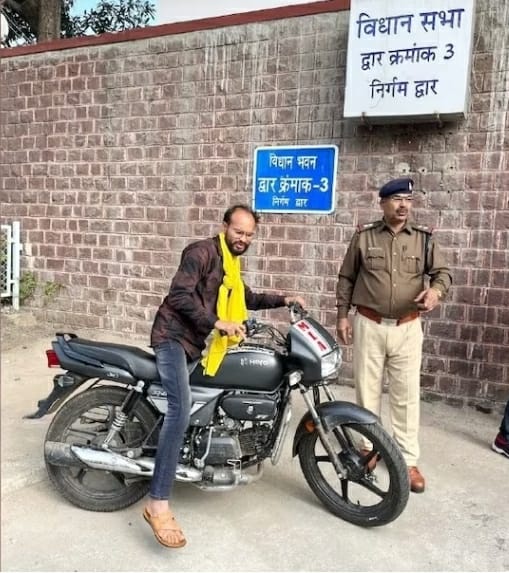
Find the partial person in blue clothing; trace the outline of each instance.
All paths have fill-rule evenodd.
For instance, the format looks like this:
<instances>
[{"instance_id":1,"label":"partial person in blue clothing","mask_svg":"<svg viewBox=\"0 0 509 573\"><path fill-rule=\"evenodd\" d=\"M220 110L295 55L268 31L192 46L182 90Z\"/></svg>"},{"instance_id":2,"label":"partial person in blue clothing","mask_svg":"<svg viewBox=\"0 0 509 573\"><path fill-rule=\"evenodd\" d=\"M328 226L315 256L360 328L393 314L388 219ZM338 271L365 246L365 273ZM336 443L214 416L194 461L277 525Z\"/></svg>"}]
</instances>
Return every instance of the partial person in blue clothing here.
<instances>
[{"instance_id":1,"label":"partial person in blue clothing","mask_svg":"<svg viewBox=\"0 0 509 573\"><path fill-rule=\"evenodd\" d=\"M509 458L509 401L508 399L505 409L504 416L503 416L499 431L492 445L492 449L496 452L500 454L504 455Z\"/></svg>"}]
</instances>

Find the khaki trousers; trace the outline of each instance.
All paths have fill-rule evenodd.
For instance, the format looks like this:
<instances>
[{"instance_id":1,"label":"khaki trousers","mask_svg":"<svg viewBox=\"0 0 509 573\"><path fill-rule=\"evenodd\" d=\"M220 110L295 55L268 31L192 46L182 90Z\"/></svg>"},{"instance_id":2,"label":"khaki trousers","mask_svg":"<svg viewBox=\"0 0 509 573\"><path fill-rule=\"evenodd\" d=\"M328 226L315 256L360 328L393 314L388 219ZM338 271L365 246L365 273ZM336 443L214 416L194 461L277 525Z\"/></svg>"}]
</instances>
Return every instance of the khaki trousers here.
<instances>
[{"instance_id":1,"label":"khaki trousers","mask_svg":"<svg viewBox=\"0 0 509 573\"><path fill-rule=\"evenodd\" d=\"M381 407L383 376L385 371L389 387L390 419L394 438L399 446L408 466L416 466L420 453L418 439L420 412L420 371L421 367L423 334L420 318L398 326L379 324L357 313L353 322L353 371L358 404L381 416ZM368 441L361 446L371 448Z\"/></svg>"}]
</instances>

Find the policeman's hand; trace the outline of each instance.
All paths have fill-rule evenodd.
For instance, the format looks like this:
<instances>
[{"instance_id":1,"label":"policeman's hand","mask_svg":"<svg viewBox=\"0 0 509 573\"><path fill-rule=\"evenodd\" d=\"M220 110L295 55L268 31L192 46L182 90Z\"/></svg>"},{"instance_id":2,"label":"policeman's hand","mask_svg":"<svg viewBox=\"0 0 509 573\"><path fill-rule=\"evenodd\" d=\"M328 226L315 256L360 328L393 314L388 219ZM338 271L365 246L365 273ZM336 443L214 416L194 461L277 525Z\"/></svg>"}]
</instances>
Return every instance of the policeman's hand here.
<instances>
[{"instance_id":1,"label":"policeman's hand","mask_svg":"<svg viewBox=\"0 0 509 573\"><path fill-rule=\"evenodd\" d=\"M418 310L422 312L428 312L434 309L438 305L439 301L439 295L438 291L434 288L430 287L420 292L418 296L413 301L417 303Z\"/></svg>"},{"instance_id":2,"label":"policeman's hand","mask_svg":"<svg viewBox=\"0 0 509 573\"><path fill-rule=\"evenodd\" d=\"M348 318L339 318L337 324L337 337L343 344L348 345L352 343L353 337L353 331L350 322Z\"/></svg>"},{"instance_id":3,"label":"policeman's hand","mask_svg":"<svg viewBox=\"0 0 509 573\"><path fill-rule=\"evenodd\" d=\"M288 306L292 304L297 303L301 305L303 309L304 308L306 307L306 304L303 298L299 296L289 296L284 298L285 307L286 306Z\"/></svg>"},{"instance_id":4,"label":"policeman's hand","mask_svg":"<svg viewBox=\"0 0 509 573\"><path fill-rule=\"evenodd\" d=\"M229 321L217 320L214 325L214 328L218 330L222 336L239 336L242 340L245 338L246 330L244 324Z\"/></svg>"}]
</instances>

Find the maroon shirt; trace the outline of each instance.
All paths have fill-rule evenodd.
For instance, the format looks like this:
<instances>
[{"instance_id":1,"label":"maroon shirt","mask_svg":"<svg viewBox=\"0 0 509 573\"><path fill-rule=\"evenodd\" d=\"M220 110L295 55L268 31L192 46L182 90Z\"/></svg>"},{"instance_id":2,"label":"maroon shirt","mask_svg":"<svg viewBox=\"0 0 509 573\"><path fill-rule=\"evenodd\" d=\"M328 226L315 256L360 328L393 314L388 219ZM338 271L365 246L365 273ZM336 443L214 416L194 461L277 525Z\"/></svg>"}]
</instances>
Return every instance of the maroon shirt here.
<instances>
[{"instance_id":1,"label":"maroon shirt","mask_svg":"<svg viewBox=\"0 0 509 573\"><path fill-rule=\"evenodd\" d=\"M184 249L178 269L171 283L170 290L157 311L151 333L151 347L170 339L180 342L191 360L198 359L205 345L205 341L218 319L216 312L218 292L224 276L223 263L220 251L219 238L218 236L192 243ZM274 308L284 306L284 296L268 294L256 294L245 284L245 298L247 308L251 310Z\"/></svg>"}]
</instances>

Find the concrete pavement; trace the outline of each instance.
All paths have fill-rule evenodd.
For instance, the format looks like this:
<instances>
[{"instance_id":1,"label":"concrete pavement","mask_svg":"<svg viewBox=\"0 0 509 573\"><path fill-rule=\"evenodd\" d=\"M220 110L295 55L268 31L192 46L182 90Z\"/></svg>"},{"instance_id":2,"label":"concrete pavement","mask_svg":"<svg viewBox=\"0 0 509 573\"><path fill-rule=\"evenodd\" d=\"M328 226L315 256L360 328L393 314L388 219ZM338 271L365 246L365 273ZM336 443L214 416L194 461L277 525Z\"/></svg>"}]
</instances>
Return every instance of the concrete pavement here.
<instances>
[{"instance_id":1,"label":"concrete pavement","mask_svg":"<svg viewBox=\"0 0 509 573\"><path fill-rule=\"evenodd\" d=\"M109 514L88 512L72 506L55 491L47 479L43 463L43 441L50 417L38 421L22 420L23 415L35 411L37 400L48 395L55 370L47 370L44 352L49 347L50 337L40 337L2 353L1 410L2 509L1 514L1 570L6 571L505 571L509 570L509 460L491 451L490 444L498 428L500 416L481 413L471 409L456 409L440 403L423 403L421 431L422 457L420 467L427 479L427 491L421 495L412 494L406 510L396 521L384 527L363 530L333 516L324 509L305 483L297 459L291 459L291 438L287 442L278 466L266 465L264 478L253 485L222 493L205 493L189 485L177 484L174 499L174 507L188 539L188 546L179 550L167 550L158 545L141 516L143 501L125 510ZM299 396L294 397L295 408L291 431L295 428L302 411ZM350 388L340 387L336 392L338 398L352 400L354 395ZM125 342L125 338L111 336L103 339Z\"/></svg>"}]
</instances>

